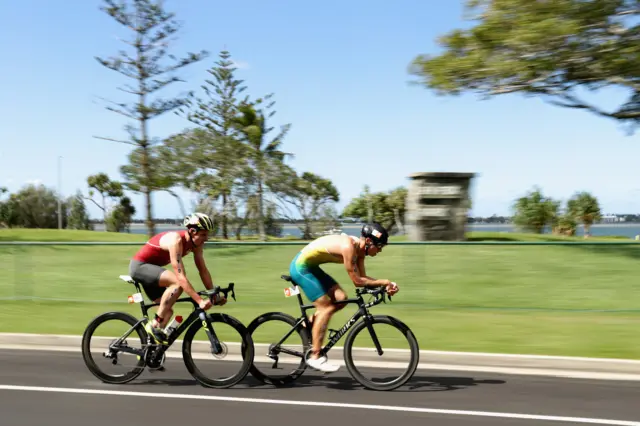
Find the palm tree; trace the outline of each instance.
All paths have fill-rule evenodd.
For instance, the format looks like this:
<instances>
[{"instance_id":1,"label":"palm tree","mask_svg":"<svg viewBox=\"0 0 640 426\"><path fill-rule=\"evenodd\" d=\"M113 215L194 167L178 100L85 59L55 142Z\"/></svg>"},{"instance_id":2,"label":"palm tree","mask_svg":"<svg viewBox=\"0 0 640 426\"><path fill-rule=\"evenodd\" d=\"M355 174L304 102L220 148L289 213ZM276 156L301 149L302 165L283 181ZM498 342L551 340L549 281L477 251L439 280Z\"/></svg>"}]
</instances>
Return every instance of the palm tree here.
<instances>
[{"instance_id":1,"label":"palm tree","mask_svg":"<svg viewBox=\"0 0 640 426\"><path fill-rule=\"evenodd\" d=\"M514 218L514 223L518 226L538 234L541 234L546 226L553 223L557 219L560 205L559 201L553 199L548 197L544 196L539 188L535 188L526 195L516 200L513 207L515 211Z\"/></svg>"},{"instance_id":2,"label":"palm tree","mask_svg":"<svg viewBox=\"0 0 640 426\"><path fill-rule=\"evenodd\" d=\"M583 191L575 194L567 203L567 208L571 216L575 218L578 221L584 223L585 235L586 239L590 234L591 225L596 221L602 220L601 211L597 198L587 192Z\"/></svg>"},{"instance_id":3,"label":"palm tree","mask_svg":"<svg viewBox=\"0 0 640 426\"><path fill-rule=\"evenodd\" d=\"M262 241L266 240L266 234L264 224L264 197L268 179L281 172L285 158L294 156L280 150L284 139L290 128L290 124L282 126L281 131L270 141L266 135L274 129L267 127L267 117L262 110L255 108L260 101L252 104L244 103L238 107L238 113L232 120L232 124L235 130L240 134L240 138L246 148L246 159L256 183L257 208L259 236ZM272 117L274 111L267 116Z\"/></svg>"}]
</instances>

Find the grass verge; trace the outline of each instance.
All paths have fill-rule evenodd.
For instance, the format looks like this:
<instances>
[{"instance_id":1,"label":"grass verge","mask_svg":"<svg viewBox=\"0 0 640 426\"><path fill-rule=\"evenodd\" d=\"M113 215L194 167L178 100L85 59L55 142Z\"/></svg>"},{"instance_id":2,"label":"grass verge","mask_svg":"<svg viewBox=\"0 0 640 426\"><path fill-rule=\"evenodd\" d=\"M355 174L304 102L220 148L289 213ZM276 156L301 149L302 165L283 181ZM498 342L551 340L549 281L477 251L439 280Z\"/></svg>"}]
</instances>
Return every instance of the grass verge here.
<instances>
[{"instance_id":1,"label":"grass verge","mask_svg":"<svg viewBox=\"0 0 640 426\"><path fill-rule=\"evenodd\" d=\"M367 274L378 277L387 277L399 283L401 291L390 303L373 308L372 312L393 315L405 321L418 337L422 349L630 358L640 358L640 348L635 343L640 307L640 295L637 275L640 246L518 246L392 245L376 258L367 260ZM55 246L0 246L1 281L0 288L3 308L0 314L0 332L17 332L81 334L91 318L105 311L118 310L139 314L139 306L126 304L133 287L119 280L118 275L127 273L128 261L138 246ZM296 300L284 298L283 289L286 283L279 279L300 246L247 246L217 245L206 248L207 261L215 281L221 285L231 281L236 282L238 300L220 309L247 323L261 313L274 310L298 314ZM94 235L52 231L35 239L55 241L83 238L87 241L97 241ZM334 276L352 296L353 287L341 265L328 265L324 269ZM353 305L333 317L330 327L338 328L354 311ZM186 259L187 272L197 288L202 288L193 261ZM101 233L99 240L113 238L145 240L144 236ZM476 240L497 238L495 234L470 233ZM177 308L176 313L188 314L188 307ZM10 300L24 297L31 300Z\"/></svg>"}]
</instances>

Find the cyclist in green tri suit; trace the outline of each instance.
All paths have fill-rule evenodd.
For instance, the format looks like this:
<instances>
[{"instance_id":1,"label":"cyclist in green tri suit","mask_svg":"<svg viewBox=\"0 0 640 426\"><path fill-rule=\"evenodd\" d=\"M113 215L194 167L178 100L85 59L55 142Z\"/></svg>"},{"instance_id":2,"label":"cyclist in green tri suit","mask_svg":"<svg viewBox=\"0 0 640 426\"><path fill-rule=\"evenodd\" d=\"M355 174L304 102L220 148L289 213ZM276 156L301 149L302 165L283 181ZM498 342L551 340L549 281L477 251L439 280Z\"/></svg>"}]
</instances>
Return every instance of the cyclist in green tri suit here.
<instances>
[{"instance_id":1,"label":"cyclist in green tri suit","mask_svg":"<svg viewBox=\"0 0 640 426\"><path fill-rule=\"evenodd\" d=\"M312 350L307 362L309 366L320 371L329 372L337 371L339 366L328 362L328 357L319 355L327 326L332 315L346 305L336 305L332 302L346 299L347 295L337 282L319 267L323 263L342 263L355 286L386 286L388 294L393 295L398 291L397 284L386 279L375 279L366 275L364 260L366 256L375 257L388 242L388 234L385 228L376 222L372 224L365 224L362 228L360 237L350 236L346 234L323 236L313 241L303 248L294 258L290 264L289 272L293 279L316 308L312 321Z\"/></svg>"}]
</instances>

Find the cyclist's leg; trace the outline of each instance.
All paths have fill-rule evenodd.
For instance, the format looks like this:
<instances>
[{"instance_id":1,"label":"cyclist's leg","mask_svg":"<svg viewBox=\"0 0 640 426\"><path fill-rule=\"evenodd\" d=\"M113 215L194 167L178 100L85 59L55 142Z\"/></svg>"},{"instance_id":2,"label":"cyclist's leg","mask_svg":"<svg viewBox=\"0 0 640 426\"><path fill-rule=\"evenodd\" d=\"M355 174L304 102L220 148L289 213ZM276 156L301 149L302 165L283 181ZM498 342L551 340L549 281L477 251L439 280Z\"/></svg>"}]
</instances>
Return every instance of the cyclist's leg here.
<instances>
[{"instance_id":1,"label":"cyclist's leg","mask_svg":"<svg viewBox=\"0 0 640 426\"><path fill-rule=\"evenodd\" d=\"M334 305L330 297L326 294L315 300L314 299L313 304L316 308L316 312L312 327L312 352L310 356L310 360L318 360L320 351L323 343L327 327L331 317L336 310L336 305Z\"/></svg>"},{"instance_id":2,"label":"cyclist's leg","mask_svg":"<svg viewBox=\"0 0 640 426\"><path fill-rule=\"evenodd\" d=\"M313 275L320 283L324 295L316 301L323 306L321 310L326 314L324 321L317 324L315 322L312 326L312 334L318 334L319 339L318 346L323 343L325 333L331 318L336 312L344 308L345 304L335 304L336 301L347 300L346 292L342 289L335 279L324 271L318 266L310 268ZM320 346L317 347L319 352ZM318 317L316 315L314 319Z\"/></svg>"},{"instance_id":3,"label":"cyclist's leg","mask_svg":"<svg viewBox=\"0 0 640 426\"><path fill-rule=\"evenodd\" d=\"M333 303L337 301L342 301L347 299L347 295L340 285L336 282L334 278L321 269L322 268L317 267L314 271L314 275L319 279L323 286L327 294ZM337 304L335 307L334 313L344 308L346 304Z\"/></svg>"},{"instance_id":4,"label":"cyclist's leg","mask_svg":"<svg viewBox=\"0 0 640 426\"><path fill-rule=\"evenodd\" d=\"M307 362L312 367L322 371L336 371L340 366L328 364L326 357L319 358L319 354L324 338L327 325L331 316L335 312L336 307L328 293L337 283L327 274L316 266L310 266L296 263L295 258L290 268L291 275L311 302L316 308L312 328L312 348L311 353Z\"/></svg>"},{"instance_id":5,"label":"cyclist's leg","mask_svg":"<svg viewBox=\"0 0 640 426\"><path fill-rule=\"evenodd\" d=\"M321 287L321 283L312 276L305 278L304 275L308 274L308 266L299 260L301 253L298 253L292 260L289 266L289 273L295 282L302 290L311 303L316 299L322 296L324 292ZM317 310L308 319L312 325L317 314Z\"/></svg>"},{"instance_id":6,"label":"cyclist's leg","mask_svg":"<svg viewBox=\"0 0 640 426\"><path fill-rule=\"evenodd\" d=\"M173 315L173 306L178 298L180 297L183 291L181 286L177 283L177 278L173 272L169 270L164 270L160 276L158 285L164 290L157 313L159 320L159 326L164 328L172 317Z\"/></svg>"},{"instance_id":7,"label":"cyclist's leg","mask_svg":"<svg viewBox=\"0 0 640 426\"><path fill-rule=\"evenodd\" d=\"M129 267L130 276L142 284L143 289L149 299L156 303L161 301L166 295L166 286L161 286L161 276L167 271L162 267L155 265L132 260ZM145 324L145 328L150 335L158 342L165 343L167 337L161 328L160 328L164 319L157 312L155 317L150 321Z\"/></svg>"},{"instance_id":8,"label":"cyclist's leg","mask_svg":"<svg viewBox=\"0 0 640 426\"><path fill-rule=\"evenodd\" d=\"M337 301L342 301L347 299L347 294L338 283L330 287L326 294L328 295L332 303L334 303ZM318 313L316 310L309 318L310 323L312 328ZM337 304L333 307L335 308L333 313L339 311L344 308L347 304Z\"/></svg>"},{"instance_id":9,"label":"cyclist's leg","mask_svg":"<svg viewBox=\"0 0 640 426\"><path fill-rule=\"evenodd\" d=\"M155 287L156 291L162 296L153 301L161 303L152 322L146 324L146 328L156 339L159 343L167 343L168 337L163 330L173 316L173 306L182 293L182 288L178 283L174 273L169 270L163 270Z\"/></svg>"},{"instance_id":10,"label":"cyclist's leg","mask_svg":"<svg viewBox=\"0 0 640 426\"><path fill-rule=\"evenodd\" d=\"M166 289L159 287L160 278L165 269L159 266L134 260L130 262L129 270L130 276L141 284L145 293L151 301L158 302Z\"/></svg>"},{"instance_id":11,"label":"cyclist's leg","mask_svg":"<svg viewBox=\"0 0 640 426\"><path fill-rule=\"evenodd\" d=\"M318 303L325 304L331 303L330 307L323 307L321 310L327 313L326 323L318 325L319 329L314 326L315 322L314 322L318 315L318 309L314 314L311 320L312 326L312 332L315 334L320 334L320 346L324 340L323 337L331 318L336 312L344 308L346 304L335 304L336 301L342 301L347 299L347 294L335 280L335 279L317 266L312 269L313 276L317 278L321 285L324 293L329 299L318 299Z\"/></svg>"}]
</instances>

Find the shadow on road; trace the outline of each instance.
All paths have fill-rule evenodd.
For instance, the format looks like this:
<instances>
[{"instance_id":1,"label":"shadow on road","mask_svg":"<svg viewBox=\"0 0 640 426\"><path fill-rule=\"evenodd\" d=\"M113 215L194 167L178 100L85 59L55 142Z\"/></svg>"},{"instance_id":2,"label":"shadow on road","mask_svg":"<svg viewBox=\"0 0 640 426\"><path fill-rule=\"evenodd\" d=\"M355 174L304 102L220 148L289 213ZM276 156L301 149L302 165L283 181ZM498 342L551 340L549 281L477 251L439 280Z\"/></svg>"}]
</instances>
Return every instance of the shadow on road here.
<instances>
[{"instance_id":1,"label":"shadow on road","mask_svg":"<svg viewBox=\"0 0 640 426\"><path fill-rule=\"evenodd\" d=\"M139 379L128 384L131 385L161 385L174 387L200 386L195 379L170 379L172 378L161 379Z\"/></svg>"},{"instance_id":2,"label":"shadow on road","mask_svg":"<svg viewBox=\"0 0 640 426\"><path fill-rule=\"evenodd\" d=\"M469 377L453 377L421 376L416 375L405 385L392 392L432 392L457 390L480 385L505 384L505 380L479 380ZM319 376L310 374L301 376L296 382L288 386L282 386L281 389L294 388L321 387L339 390L365 390L362 386L349 376ZM134 381L130 385L160 385L173 387L200 386L194 379L165 379L155 378ZM248 375L245 380L232 389L239 389L243 390L252 389L258 390L277 389L271 385L265 384Z\"/></svg>"},{"instance_id":3,"label":"shadow on road","mask_svg":"<svg viewBox=\"0 0 640 426\"><path fill-rule=\"evenodd\" d=\"M414 375L412 379L405 385L392 392L424 392L447 391L463 389L484 384L503 384L507 382L500 380L478 380L468 377L452 377L424 376ZM317 387L322 386L330 389L345 390L364 390L365 388L349 376L319 376L310 374L301 376L294 384L285 387L291 388L312 387ZM243 387L246 386L250 388L263 389L276 388L273 386L264 384L249 376L243 383ZM377 378L381 380L385 378Z\"/></svg>"}]
</instances>

